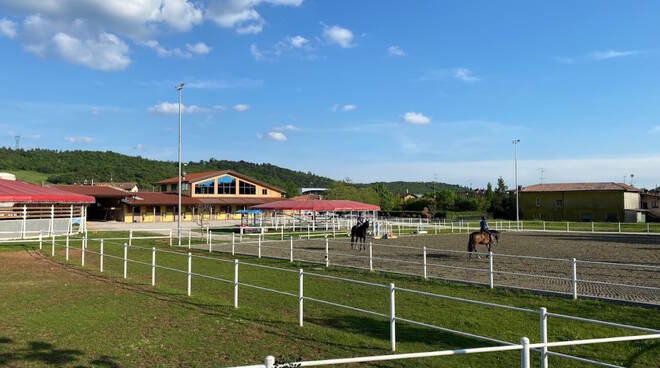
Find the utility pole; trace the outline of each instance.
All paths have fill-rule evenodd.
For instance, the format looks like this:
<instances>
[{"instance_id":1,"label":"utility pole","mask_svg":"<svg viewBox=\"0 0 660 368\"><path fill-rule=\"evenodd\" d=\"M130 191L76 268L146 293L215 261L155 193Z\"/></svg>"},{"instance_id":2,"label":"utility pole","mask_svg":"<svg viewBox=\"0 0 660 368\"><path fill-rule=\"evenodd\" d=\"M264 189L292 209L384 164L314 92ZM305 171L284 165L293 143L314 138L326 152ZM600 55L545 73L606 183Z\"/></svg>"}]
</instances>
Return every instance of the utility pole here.
<instances>
[{"instance_id":1,"label":"utility pole","mask_svg":"<svg viewBox=\"0 0 660 368\"><path fill-rule=\"evenodd\" d=\"M175 87L178 92L178 110L179 114L178 135L178 184L177 188L178 192L178 205L177 228L177 232L178 246L181 246L181 194L182 176L181 178L182 170L181 140L182 130L182 90L185 84L181 83Z\"/></svg>"},{"instance_id":2,"label":"utility pole","mask_svg":"<svg viewBox=\"0 0 660 368\"><path fill-rule=\"evenodd\" d=\"M515 175L516 197L516 221L518 231L520 228L519 219L520 221L519 214L519 194L518 175L517 152L517 148L518 144L520 141L520 139L515 139L511 142L514 144L514 169Z\"/></svg>"}]
</instances>

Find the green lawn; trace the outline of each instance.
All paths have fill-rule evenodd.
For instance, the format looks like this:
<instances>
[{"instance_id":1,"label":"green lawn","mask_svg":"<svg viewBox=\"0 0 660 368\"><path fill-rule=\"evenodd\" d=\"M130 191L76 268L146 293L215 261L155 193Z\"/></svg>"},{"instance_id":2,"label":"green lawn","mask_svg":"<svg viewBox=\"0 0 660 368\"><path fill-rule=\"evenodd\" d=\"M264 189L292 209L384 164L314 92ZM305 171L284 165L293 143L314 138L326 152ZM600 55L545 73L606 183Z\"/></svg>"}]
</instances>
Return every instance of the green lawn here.
<instances>
[{"instance_id":1,"label":"green lawn","mask_svg":"<svg viewBox=\"0 0 660 368\"><path fill-rule=\"evenodd\" d=\"M17 180L40 185L43 183L47 182L47 177L50 175L34 171L22 170L11 170L7 172L9 172L15 175Z\"/></svg>"},{"instance_id":2,"label":"green lawn","mask_svg":"<svg viewBox=\"0 0 660 368\"><path fill-rule=\"evenodd\" d=\"M191 297L186 296L186 274L157 268L155 289L150 286L151 266L129 263L127 280L122 279L123 261L105 256L105 273L98 273L98 256L87 253L85 269L80 267L80 251L71 250L69 264L64 261L64 250L60 246L54 259L50 257L50 244L45 245L44 256L17 246L0 246L0 267L3 271L0 290L0 365L19 366L43 366L56 363L66 366L221 366L258 363L268 354L291 359L315 359L384 354L389 351L389 331L386 319L305 300L305 326L297 327L297 298L241 287L239 293L239 309L233 309L233 285L193 276ZM238 257L242 261L374 282L385 285L394 282L396 286L534 309L545 306L549 311L660 329L660 313L654 309L589 300L572 301L568 299L500 289L490 290L484 288L384 274L288 263L284 261ZM538 316L427 297L412 295L397 291L397 316L514 342L527 335L533 343L539 341ZM388 314L388 290L309 276L305 276L304 295ZM625 366L643 367L656 366L660 359L660 341L650 342L630 342L557 349L561 351ZM398 352L408 352L484 346L488 343L397 322ZM511 367L520 363L517 351L383 363L374 366L461 367ZM240 282L297 294L298 273L266 269L240 264ZM550 341L633 334L630 331L552 318L548 321ZM193 272L231 280L233 276L233 264L226 254L213 254L211 259L192 258ZM136 246L156 247L172 250L164 241L135 241L128 258L151 263L151 251ZM186 271L186 255L157 252L157 264ZM106 255L123 256L123 241L105 241ZM550 357L552 367L582 367L581 363ZM88 245L91 251L98 251L99 243L91 240ZM194 253L209 257L207 251Z\"/></svg>"}]
</instances>

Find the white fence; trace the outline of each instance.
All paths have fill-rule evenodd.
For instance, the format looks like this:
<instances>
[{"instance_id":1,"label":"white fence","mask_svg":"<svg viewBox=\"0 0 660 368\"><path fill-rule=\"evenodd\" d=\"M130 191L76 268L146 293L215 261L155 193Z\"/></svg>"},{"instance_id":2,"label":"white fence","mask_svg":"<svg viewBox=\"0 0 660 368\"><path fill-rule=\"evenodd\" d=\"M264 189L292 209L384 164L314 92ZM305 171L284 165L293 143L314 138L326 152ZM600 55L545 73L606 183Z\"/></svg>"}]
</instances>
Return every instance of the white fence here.
<instances>
[{"instance_id":1,"label":"white fence","mask_svg":"<svg viewBox=\"0 0 660 368\"><path fill-rule=\"evenodd\" d=\"M660 338L660 330L549 312L544 307L537 310L474 300L399 287L392 283L387 285L315 273L257 264L206 256L173 250L167 250L129 245L128 241L140 239L169 238L150 236L140 237L132 236L122 245L115 245L118 238L106 238L90 239L86 237L71 239L68 236L64 239L51 238L50 244L42 239L36 240L41 250L50 245L51 257L56 254L56 247L65 248L65 261L70 261L70 249L80 250L81 266L85 267L85 254L93 254L99 257L99 271L104 273L104 257L123 261L123 278L128 278L128 263L138 264L151 267L151 285L156 286L156 269L180 273L187 278L187 295L191 296L193 276L231 285L234 291L232 303L236 309L239 304L239 288L245 287L296 299L298 303L298 324L302 327L304 323L304 305L306 301L366 314L387 320L389 327L390 350L396 351L396 322L405 323L500 345L495 347L453 350L436 352L325 360L308 362L298 362L299 366L312 366L410 358L418 357L463 354L512 350L521 350L521 367L529 367L530 350L540 353L541 368L548 368L548 356L554 356L606 367L619 367L612 364L551 351L548 348L554 347L622 341L644 340ZM396 310L396 292L414 294L420 296L476 305L538 316L539 320L540 343L532 344L524 337L519 344L435 325L398 316ZM306 296L304 292L304 281L316 278L333 280L349 285L359 285L381 289L384 298L389 299L389 314L312 297ZM548 342L548 321L550 317L642 332L647 335L612 337L598 339ZM239 274L240 265L297 274L298 280L298 293L293 293L288 291L269 288L240 281ZM233 264L234 270L233 280L193 272L193 259L203 259ZM158 265L157 260L157 253L166 253L187 258L187 269L180 269ZM129 249L135 249L151 252L151 263L129 258ZM104 250L104 245L123 247L123 256L107 254ZM274 361L270 356L263 365L255 365L252 367L273 367ZM90 250L88 246L90 241L99 243L99 251ZM215 251L209 236L209 252ZM71 246L73 242L80 242L80 247ZM115 241L105 242L110 239Z\"/></svg>"}]
</instances>

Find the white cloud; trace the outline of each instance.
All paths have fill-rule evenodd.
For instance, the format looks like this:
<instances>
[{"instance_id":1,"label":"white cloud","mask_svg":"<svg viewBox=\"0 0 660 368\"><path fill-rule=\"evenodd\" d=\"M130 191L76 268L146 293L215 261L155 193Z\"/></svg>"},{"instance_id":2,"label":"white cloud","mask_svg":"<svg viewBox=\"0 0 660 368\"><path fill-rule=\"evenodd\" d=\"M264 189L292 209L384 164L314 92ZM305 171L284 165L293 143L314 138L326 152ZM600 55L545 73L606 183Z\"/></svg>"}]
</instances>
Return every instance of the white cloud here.
<instances>
[{"instance_id":1,"label":"white cloud","mask_svg":"<svg viewBox=\"0 0 660 368\"><path fill-rule=\"evenodd\" d=\"M81 143L85 144L90 143L93 141L93 138L85 136L67 136L64 138L67 142L72 143Z\"/></svg>"},{"instance_id":2,"label":"white cloud","mask_svg":"<svg viewBox=\"0 0 660 368\"><path fill-rule=\"evenodd\" d=\"M343 106L342 109L343 112L348 112L353 111L357 109L357 105L351 104L347 104Z\"/></svg>"},{"instance_id":3,"label":"white cloud","mask_svg":"<svg viewBox=\"0 0 660 368\"><path fill-rule=\"evenodd\" d=\"M463 67L447 69L432 70L428 72L422 76L417 80L422 81L434 81L450 79L454 79L460 81L469 83L476 82L480 81L480 78L474 75L470 69Z\"/></svg>"},{"instance_id":4,"label":"white cloud","mask_svg":"<svg viewBox=\"0 0 660 368\"><path fill-rule=\"evenodd\" d=\"M271 131L267 133L268 140L269 139L276 141L283 142L287 140L287 138L282 132L278 131Z\"/></svg>"},{"instance_id":5,"label":"white cloud","mask_svg":"<svg viewBox=\"0 0 660 368\"><path fill-rule=\"evenodd\" d=\"M82 65L94 69L109 71L110 70L120 70L124 69L129 65L131 61L128 55L128 46L115 35L107 33L101 33L97 39L91 39L81 40L73 36L59 32L53 38L53 42L58 53L62 58L72 63Z\"/></svg>"},{"instance_id":6,"label":"white cloud","mask_svg":"<svg viewBox=\"0 0 660 368\"><path fill-rule=\"evenodd\" d=\"M635 55L642 53L642 51L634 50L628 50L620 51L608 49L608 50L599 51L595 51L590 54L591 58L595 60L603 60L623 57Z\"/></svg>"},{"instance_id":7,"label":"white cloud","mask_svg":"<svg viewBox=\"0 0 660 368\"><path fill-rule=\"evenodd\" d=\"M309 42L309 40L299 35L293 37L291 37L288 39L292 47L293 46L295 48L299 48L303 46L307 43Z\"/></svg>"},{"instance_id":8,"label":"white cloud","mask_svg":"<svg viewBox=\"0 0 660 368\"><path fill-rule=\"evenodd\" d=\"M163 114L174 114L179 112L179 107L178 103L161 102L147 109L149 112ZM207 112L209 109L194 105L187 106L182 104L182 113L194 113Z\"/></svg>"},{"instance_id":9,"label":"white cloud","mask_svg":"<svg viewBox=\"0 0 660 368\"><path fill-rule=\"evenodd\" d=\"M260 50L256 44L251 44L250 49L250 51L255 60L261 60L264 58L263 54Z\"/></svg>"},{"instance_id":10,"label":"white cloud","mask_svg":"<svg viewBox=\"0 0 660 368\"><path fill-rule=\"evenodd\" d=\"M277 131L300 131L301 129L291 124L287 124L287 125L276 127L272 130Z\"/></svg>"},{"instance_id":11,"label":"white cloud","mask_svg":"<svg viewBox=\"0 0 660 368\"><path fill-rule=\"evenodd\" d=\"M398 57L406 56L406 54L399 46L395 45L388 47L388 54L391 56L400 56Z\"/></svg>"},{"instance_id":12,"label":"white cloud","mask_svg":"<svg viewBox=\"0 0 660 368\"><path fill-rule=\"evenodd\" d=\"M286 6L297 7L302 4L303 0L225 0L221 1L216 1L209 4L206 13L206 17L212 20L219 26L225 28L233 28L238 34L256 34L262 32L264 26L266 22L257 11L255 8L263 3L279 6Z\"/></svg>"},{"instance_id":13,"label":"white cloud","mask_svg":"<svg viewBox=\"0 0 660 368\"><path fill-rule=\"evenodd\" d=\"M406 112L403 117L404 122L411 124L422 125L429 124L431 121L431 119L421 113L413 112Z\"/></svg>"},{"instance_id":14,"label":"white cloud","mask_svg":"<svg viewBox=\"0 0 660 368\"><path fill-rule=\"evenodd\" d=\"M142 151L144 149L144 145L140 143L138 143L138 145L137 143L135 147L134 145L134 149L138 151Z\"/></svg>"},{"instance_id":15,"label":"white cloud","mask_svg":"<svg viewBox=\"0 0 660 368\"><path fill-rule=\"evenodd\" d=\"M553 58L556 62L564 64L573 64L581 62L602 61L611 59L620 58L644 54L648 52L644 50L619 50L607 49L605 50L598 50L590 52L591 53L576 56L566 57L555 57Z\"/></svg>"},{"instance_id":16,"label":"white cloud","mask_svg":"<svg viewBox=\"0 0 660 368\"><path fill-rule=\"evenodd\" d=\"M237 112L242 112L247 111L250 107L249 105L245 104L236 104L233 106L233 110Z\"/></svg>"},{"instance_id":17,"label":"white cloud","mask_svg":"<svg viewBox=\"0 0 660 368\"><path fill-rule=\"evenodd\" d=\"M143 45L155 51L159 56L164 57L174 57L189 58L193 56L190 52L184 51L179 48L173 48L169 49L161 45L158 41L154 40L150 40L140 43Z\"/></svg>"},{"instance_id":18,"label":"white cloud","mask_svg":"<svg viewBox=\"0 0 660 368\"><path fill-rule=\"evenodd\" d=\"M474 76L472 72L469 69L465 68L458 68L454 70L454 78L465 82L475 82L480 80L478 77Z\"/></svg>"},{"instance_id":19,"label":"white cloud","mask_svg":"<svg viewBox=\"0 0 660 368\"><path fill-rule=\"evenodd\" d=\"M202 55L210 53L211 49L212 48L202 42L198 42L194 44L186 44L186 48L192 53Z\"/></svg>"},{"instance_id":20,"label":"white cloud","mask_svg":"<svg viewBox=\"0 0 660 368\"><path fill-rule=\"evenodd\" d=\"M336 44L343 48L349 48L353 46L352 44L354 36L351 30L342 27L337 25L329 26L323 24L324 29L323 34L324 39L330 44Z\"/></svg>"},{"instance_id":21,"label":"white cloud","mask_svg":"<svg viewBox=\"0 0 660 368\"><path fill-rule=\"evenodd\" d=\"M0 18L0 34L8 38L12 39L16 37L18 33L17 30L17 26L16 22L13 21L6 18L2 18L1 20Z\"/></svg>"}]
</instances>

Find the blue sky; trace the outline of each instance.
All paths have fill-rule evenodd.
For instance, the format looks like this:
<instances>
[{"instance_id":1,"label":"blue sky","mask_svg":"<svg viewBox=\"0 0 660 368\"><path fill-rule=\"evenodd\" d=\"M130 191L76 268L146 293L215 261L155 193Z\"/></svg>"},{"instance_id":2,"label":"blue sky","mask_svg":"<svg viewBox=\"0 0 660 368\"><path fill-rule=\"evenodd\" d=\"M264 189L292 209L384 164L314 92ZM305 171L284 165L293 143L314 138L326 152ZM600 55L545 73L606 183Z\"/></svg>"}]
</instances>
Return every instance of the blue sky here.
<instances>
[{"instance_id":1,"label":"blue sky","mask_svg":"<svg viewBox=\"0 0 660 368\"><path fill-rule=\"evenodd\" d=\"M520 184L538 183L543 168L543 182L580 181L623 181L624 175L635 174L634 184L649 187L660 183L660 3L651 1L508 2L476 1L384 1L236 0L217 1L147 0L141 2L74 0L0 0L1 105L0 144L13 147L15 135L20 135L22 147L107 150L165 160L176 160L176 83L184 82L184 160L223 159L263 162L360 182L380 180L434 180L481 187L500 176L513 183L513 138L519 138Z\"/></svg>"}]
</instances>

